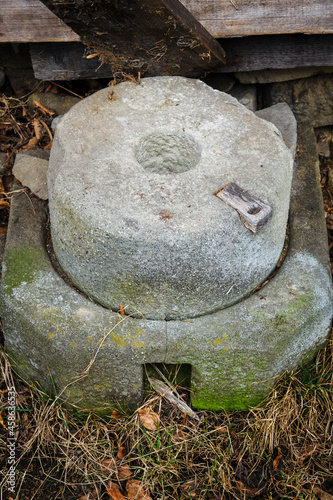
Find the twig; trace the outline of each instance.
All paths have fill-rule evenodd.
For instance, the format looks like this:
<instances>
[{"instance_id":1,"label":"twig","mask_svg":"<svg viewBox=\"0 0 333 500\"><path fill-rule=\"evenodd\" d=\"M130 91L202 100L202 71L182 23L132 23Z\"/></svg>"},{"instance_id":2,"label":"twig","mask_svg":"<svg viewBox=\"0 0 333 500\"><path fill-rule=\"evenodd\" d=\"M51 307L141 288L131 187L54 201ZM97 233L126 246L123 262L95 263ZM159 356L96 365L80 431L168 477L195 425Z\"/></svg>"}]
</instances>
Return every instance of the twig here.
<instances>
[{"instance_id":1,"label":"twig","mask_svg":"<svg viewBox=\"0 0 333 500\"><path fill-rule=\"evenodd\" d=\"M172 404L174 405L183 412L190 416L192 418L198 421L200 420L198 416L179 396L175 396L173 392L169 386L163 382L159 380L154 378L149 379L151 385L156 392L166 399Z\"/></svg>"}]
</instances>

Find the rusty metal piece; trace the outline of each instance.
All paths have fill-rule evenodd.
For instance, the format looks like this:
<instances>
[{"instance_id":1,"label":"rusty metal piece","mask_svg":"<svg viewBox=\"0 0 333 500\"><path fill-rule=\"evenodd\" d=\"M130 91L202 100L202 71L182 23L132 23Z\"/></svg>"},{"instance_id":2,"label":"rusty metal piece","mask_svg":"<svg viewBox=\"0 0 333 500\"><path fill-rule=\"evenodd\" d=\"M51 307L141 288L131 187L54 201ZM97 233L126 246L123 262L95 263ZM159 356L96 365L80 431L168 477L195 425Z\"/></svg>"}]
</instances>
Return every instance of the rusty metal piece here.
<instances>
[{"instance_id":1,"label":"rusty metal piece","mask_svg":"<svg viewBox=\"0 0 333 500\"><path fill-rule=\"evenodd\" d=\"M243 223L250 230L255 233L262 229L272 218L272 208L248 192L239 187L236 183L230 182L215 194L219 198L238 212Z\"/></svg>"}]
</instances>

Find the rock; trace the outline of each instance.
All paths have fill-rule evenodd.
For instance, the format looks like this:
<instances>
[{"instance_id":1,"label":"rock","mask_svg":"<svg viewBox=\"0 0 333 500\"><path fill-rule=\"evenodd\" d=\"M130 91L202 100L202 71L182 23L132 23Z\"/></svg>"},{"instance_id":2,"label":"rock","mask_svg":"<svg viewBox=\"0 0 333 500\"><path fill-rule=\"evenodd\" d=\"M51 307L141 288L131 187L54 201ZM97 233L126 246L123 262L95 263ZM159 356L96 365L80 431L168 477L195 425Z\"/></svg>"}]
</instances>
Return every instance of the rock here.
<instances>
[{"instance_id":1,"label":"rock","mask_svg":"<svg viewBox=\"0 0 333 500\"><path fill-rule=\"evenodd\" d=\"M235 85L229 93L248 109L254 112L257 110L257 90L256 85Z\"/></svg>"},{"instance_id":2,"label":"rock","mask_svg":"<svg viewBox=\"0 0 333 500\"><path fill-rule=\"evenodd\" d=\"M266 92L266 102L270 104L275 104L281 102L286 102L290 107L299 123L310 123L314 127L320 127L328 125L332 125L333 107L333 80L331 76L325 75L323 76L317 76L306 79L297 80L290 82L276 83L269 86Z\"/></svg>"},{"instance_id":3,"label":"rock","mask_svg":"<svg viewBox=\"0 0 333 500\"><path fill-rule=\"evenodd\" d=\"M258 83L262 84L287 81L311 77L319 74L332 73L333 71L333 66L328 66L326 67L302 67L298 68L276 69L267 69L248 72L236 72L235 77L243 84L254 84Z\"/></svg>"},{"instance_id":4,"label":"rock","mask_svg":"<svg viewBox=\"0 0 333 500\"><path fill-rule=\"evenodd\" d=\"M143 393L144 364L150 363L191 364L191 403L195 408L219 411L226 410L245 410L260 403L270 390L279 375L312 358L320 347L324 345L331 328L332 308L332 285L327 244L327 238L319 180L315 137L309 126L301 124L299 142L304 154L299 157L291 191L290 238L287 256L279 271L263 288L244 300L221 311L184 321L155 321L121 316L89 300L69 286L58 276L51 263L45 248L45 224L47 217L44 203L38 200L34 203L34 212L26 196L13 195L1 286L0 303L7 349L20 375L25 379L36 381L46 390L52 391L51 372L52 380L64 399L81 407L100 411L121 405L135 409L140 403ZM87 375L85 371L92 358L95 359ZM293 138L287 138L288 143L293 143Z\"/></svg>"},{"instance_id":5,"label":"rock","mask_svg":"<svg viewBox=\"0 0 333 500\"><path fill-rule=\"evenodd\" d=\"M119 311L122 304L128 312L152 319L184 319L210 313L235 303L264 281L276 265L284 244L289 202L293 160L280 134L272 124L258 118L232 97L211 88L200 81L177 77L144 78L140 86L129 81L115 86L112 100L109 99L109 88L96 93L77 105L63 117L58 127L51 154L48 176L52 238L59 263L76 286L103 306ZM237 212L215 196L216 192L232 181L273 208L273 218L263 229L255 235L244 226Z\"/></svg>"},{"instance_id":6,"label":"rock","mask_svg":"<svg viewBox=\"0 0 333 500\"><path fill-rule=\"evenodd\" d=\"M8 170L6 166L7 160L8 159L6 153L0 152L0 177L8 173Z\"/></svg>"},{"instance_id":7,"label":"rock","mask_svg":"<svg viewBox=\"0 0 333 500\"><path fill-rule=\"evenodd\" d=\"M288 104L284 103L280 103L267 108L266 108L256 112L256 116L271 122L279 129L282 134L283 139L288 148L292 151L294 157L295 155L297 140L297 123L295 117Z\"/></svg>"},{"instance_id":8,"label":"rock","mask_svg":"<svg viewBox=\"0 0 333 500\"><path fill-rule=\"evenodd\" d=\"M327 158L329 158L331 154L330 151L330 146L328 142L320 141L318 142L317 143L318 153L323 156Z\"/></svg>"},{"instance_id":9,"label":"rock","mask_svg":"<svg viewBox=\"0 0 333 500\"><path fill-rule=\"evenodd\" d=\"M59 115L57 116L52 120L51 125L52 132L55 133L57 127L60 122L60 119L61 121L63 115Z\"/></svg>"},{"instance_id":10,"label":"rock","mask_svg":"<svg viewBox=\"0 0 333 500\"><path fill-rule=\"evenodd\" d=\"M16 156L13 168L13 174L22 184L30 189L35 195L44 200L48 199L47 182L46 175L48 166L48 162L47 160L31 156L24 153L18 153Z\"/></svg>"},{"instance_id":11,"label":"rock","mask_svg":"<svg viewBox=\"0 0 333 500\"><path fill-rule=\"evenodd\" d=\"M79 97L59 95L52 93L46 93L36 92L29 96L28 103L29 109L33 109L34 105L33 101L35 100L50 110L54 111L58 115L62 115L66 113L74 105L80 101Z\"/></svg>"}]
</instances>

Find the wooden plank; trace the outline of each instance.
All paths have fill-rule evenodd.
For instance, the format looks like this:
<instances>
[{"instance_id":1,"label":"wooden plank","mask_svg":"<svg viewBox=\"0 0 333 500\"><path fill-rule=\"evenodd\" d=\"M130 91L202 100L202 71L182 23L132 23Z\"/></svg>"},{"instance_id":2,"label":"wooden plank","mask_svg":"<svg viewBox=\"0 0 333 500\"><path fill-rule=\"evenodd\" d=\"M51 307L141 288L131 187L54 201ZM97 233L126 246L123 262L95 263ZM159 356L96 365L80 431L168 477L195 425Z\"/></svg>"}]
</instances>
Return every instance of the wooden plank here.
<instances>
[{"instance_id":1,"label":"wooden plank","mask_svg":"<svg viewBox=\"0 0 333 500\"><path fill-rule=\"evenodd\" d=\"M226 72L237 72L250 71L274 68L276 69L315 66L333 66L333 35L305 35L297 34L295 35L269 35L257 37L253 37L225 39L223 42L227 58L226 65L218 67L217 71Z\"/></svg>"},{"instance_id":2,"label":"wooden plank","mask_svg":"<svg viewBox=\"0 0 333 500\"><path fill-rule=\"evenodd\" d=\"M237 37L254 35L299 33L314 34L333 34L333 0L188 0L181 0L183 4L193 15L215 38L224 37ZM58 41L79 41L79 36L44 7L40 0L0 0L0 17L1 21L0 42L35 42Z\"/></svg>"},{"instance_id":3,"label":"wooden plank","mask_svg":"<svg viewBox=\"0 0 333 500\"><path fill-rule=\"evenodd\" d=\"M33 68L36 78L42 80L72 80L89 78L93 79L104 78L113 78L112 70L110 66L105 64L101 65L97 56L96 58L86 59L87 49L82 43L75 42L71 43L62 42L64 43L44 43L30 44L30 51Z\"/></svg>"},{"instance_id":4,"label":"wooden plank","mask_svg":"<svg viewBox=\"0 0 333 500\"><path fill-rule=\"evenodd\" d=\"M227 63L218 67L213 71L220 72L238 72L277 68L291 68L317 66L333 66L333 35L277 35L273 36L253 37L225 40L224 43L227 56ZM111 78L112 71L109 65L103 65L98 69L100 65L98 58L90 59L85 59L86 47L81 43L44 43L42 44L31 44L31 57L36 78L43 80L58 80L63 79L68 80L84 78Z\"/></svg>"},{"instance_id":5,"label":"wooden plank","mask_svg":"<svg viewBox=\"0 0 333 500\"><path fill-rule=\"evenodd\" d=\"M23 43L27 42L60 41L79 41L80 37L67 26L38 0L0 0L0 19L1 23L0 34L0 43L11 42Z\"/></svg>"},{"instance_id":6,"label":"wooden plank","mask_svg":"<svg viewBox=\"0 0 333 500\"><path fill-rule=\"evenodd\" d=\"M301 33L308 34L326 34L333 33L333 0L204 0L181 0L188 9L214 37L236 37L256 35Z\"/></svg>"},{"instance_id":7,"label":"wooden plank","mask_svg":"<svg viewBox=\"0 0 333 500\"><path fill-rule=\"evenodd\" d=\"M82 0L42 0L45 5L77 33L81 36L82 41L98 53L100 60L113 66L115 72L139 73L144 74L149 70L150 74L163 75L173 75L198 76L207 70L214 68L219 62L224 62L225 56L224 52L220 45L202 26L178 0L99 0L87 1L82 4Z\"/></svg>"},{"instance_id":8,"label":"wooden plank","mask_svg":"<svg viewBox=\"0 0 333 500\"><path fill-rule=\"evenodd\" d=\"M223 201L237 211L244 225L254 233L256 233L262 229L272 219L272 208L259 199L232 182L230 182L215 194Z\"/></svg>"}]
</instances>

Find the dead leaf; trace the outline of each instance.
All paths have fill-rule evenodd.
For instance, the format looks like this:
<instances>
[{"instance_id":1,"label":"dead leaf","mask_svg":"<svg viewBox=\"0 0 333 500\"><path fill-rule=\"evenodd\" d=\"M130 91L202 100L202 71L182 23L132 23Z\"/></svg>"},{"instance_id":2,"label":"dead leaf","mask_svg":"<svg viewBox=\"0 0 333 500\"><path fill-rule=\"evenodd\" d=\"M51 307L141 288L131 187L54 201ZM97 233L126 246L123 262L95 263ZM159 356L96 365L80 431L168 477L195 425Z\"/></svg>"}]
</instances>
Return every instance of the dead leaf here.
<instances>
[{"instance_id":1,"label":"dead leaf","mask_svg":"<svg viewBox=\"0 0 333 500\"><path fill-rule=\"evenodd\" d=\"M111 414L111 417L117 419L121 419L125 418L125 417L124 413L118 410L113 410Z\"/></svg>"},{"instance_id":2,"label":"dead leaf","mask_svg":"<svg viewBox=\"0 0 333 500\"><path fill-rule=\"evenodd\" d=\"M10 209L10 205L8 201L1 199L0 200L0 209L4 209L8 210Z\"/></svg>"},{"instance_id":3,"label":"dead leaf","mask_svg":"<svg viewBox=\"0 0 333 500\"><path fill-rule=\"evenodd\" d=\"M238 437L236 432L229 429L225 426L221 427L215 426L216 431L220 434L222 434L227 433L236 438Z\"/></svg>"},{"instance_id":4,"label":"dead leaf","mask_svg":"<svg viewBox=\"0 0 333 500\"><path fill-rule=\"evenodd\" d=\"M92 487L92 491L91 491L87 494L80 497L78 500L98 500L101 488L100 485L94 484Z\"/></svg>"},{"instance_id":5,"label":"dead leaf","mask_svg":"<svg viewBox=\"0 0 333 500\"><path fill-rule=\"evenodd\" d=\"M122 412L121 414L121 412L117 410L113 410L111 414L111 417L115 419L121 419L125 418L123 414Z\"/></svg>"},{"instance_id":6,"label":"dead leaf","mask_svg":"<svg viewBox=\"0 0 333 500\"><path fill-rule=\"evenodd\" d=\"M35 136L33 137L32 137L26 145L22 147L22 150L27 150L32 149L37 146L38 142L38 140Z\"/></svg>"},{"instance_id":7,"label":"dead leaf","mask_svg":"<svg viewBox=\"0 0 333 500\"><path fill-rule=\"evenodd\" d=\"M120 305L120 313L121 315L125 315L125 310L123 305Z\"/></svg>"},{"instance_id":8,"label":"dead leaf","mask_svg":"<svg viewBox=\"0 0 333 500\"><path fill-rule=\"evenodd\" d=\"M147 408L143 408L145 409L141 409L137 410L139 415L140 420L144 427L149 430L157 430L160 422L160 419L158 414Z\"/></svg>"},{"instance_id":9,"label":"dead leaf","mask_svg":"<svg viewBox=\"0 0 333 500\"><path fill-rule=\"evenodd\" d=\"M6 426L2 417L2 411L0 411L0 423L5 430L9 430L8 429Z\"/></svg>"},{"instance_id":10,"label":"dead leaf","mask_svg":"<svg viewBox=\"0 0 333 500\"><path fill-rule=\"evenodd\" d=\"M129 465L128 464L124 464L124 465L117 467L117 471L119 480L127 479L127 478L131 476L131 470Z\"/></svg>"},{"instance_id":11,"label":"dead leaf","mask_svg":"<svg viewBox=\"0 0 333 500\"><path fill-rule=\"evenodd\" d=\"M115 467L115 460L112 458L108 459L103 460L100 466L102 471L108 473L109 473L115 470L111 467Z\"/></svg>"},{"instance_id":12,"label":"dead leaf","mask_svg":"<svg viewBox=\"0 0 333 500\"><path fill-rule=\"evenodd\" d=\"M319 487L315 486L313 488L313 493L321 500L333 500L333 495L330 494L320 489Z\"/></svg>"},{"instance_id":13,"label":"dead leaf","mask_svg":"<svg viewBox=\"0 0 333 500\"><path fill-rule=\"evenodd\" d=\"M126 448L123 446L119 446L118 444L118 449L117 458L120 460L124 459L127 453L126 452Z\"/></svg>"},{"instance_id":14,"label":"dead leaf","mask_svg":"<svg viewBox=\"0 0 333 500\"><path fill-rule=\"evenodd\" d=\"M40 122L36 117L33 121L33 125L36 138L39 141L41 139L42 135L42 126Z\"/></svg>"},{"instance_id":15,"label":"dead leaf","mask_svg":"<svg viewBox=\"0 0 333 500\"><path fill-rule=\"evenodd\" d=\"M91 59L96 57L100 55L97 51L96 53L90 54L84 57L87 59Z\"/></svg>"},{"instance_id":16,"label":"dead leaf","mask_svg":"<svg viewBox=\"0 0 333 500\"><path fill-rule=\"evenodd\" d=\"M278 454L276 458L273 461L273 468L275 472L279 472L279 462L282 457L282 454Z\"/></svg>"},{"instance_id":17,"label":"dead leaf","mask_svg":"<svg viewBox=\"0 0 333 500\"><path fill-rule=\"evenodd\" d=\"M216 431L220 434L228 433L228 428L224 426L224 427L215 426Z\"/></svg>"},{"instance_id":18,"label":"dead leaf","mask_svg":"<svg viewBox=\"0 0 333 500\"><path fill-rule=\"evenodd\" d=\"M196 480L195 479L193 480L189 480L182 484L181 487L182 492L186 497L187 498L196 498L197 496L196 490L198 489L198 484Z\"/></svg>"},{"instance_id":19,"label":"dead leaf","mask_svg":"<svg viewBox=\"0 0 333 500\"><path fill-rule=\"evenodd\" d=\"M132 479L132 480L127 481L126 485L126 489L127 495L128 500L152 500L148 488L143 486L142 485L141 481Z\"/></svg>"},{"instance_id":20,"label":"dead leaf","mask_svg":"<svg viewBox=\"0 0 333 500\"><path fill-rule=\"evenodd\" d=\"M111 481L109 481L108 486L106 489L106 491L113 500L126 500L117 484Z\"/></svg>"},{"instance_id":21,"label":"dead leaf","mask_svg":"<svg viewBox=\"0 0 333 500\"><path fill-rule=\"evenodd\" d=\"M265 488L266 487L260 488L262 489L254 488L250 487L245 485L242 481L236 481L237 488L243 493L249 494L251 496L258 496L262 493Z\"/></svg>"}]
</instances>

